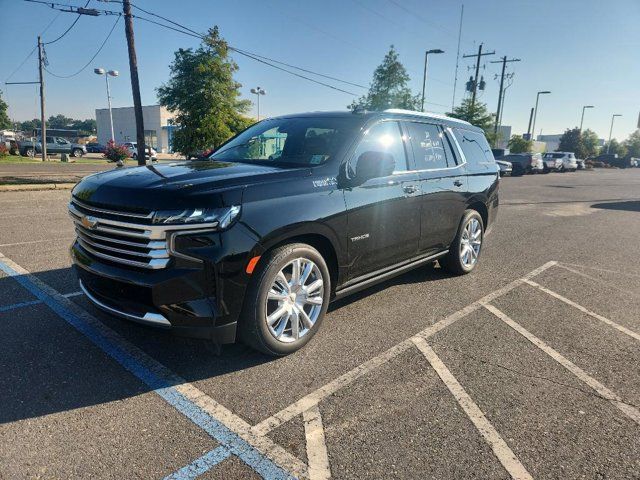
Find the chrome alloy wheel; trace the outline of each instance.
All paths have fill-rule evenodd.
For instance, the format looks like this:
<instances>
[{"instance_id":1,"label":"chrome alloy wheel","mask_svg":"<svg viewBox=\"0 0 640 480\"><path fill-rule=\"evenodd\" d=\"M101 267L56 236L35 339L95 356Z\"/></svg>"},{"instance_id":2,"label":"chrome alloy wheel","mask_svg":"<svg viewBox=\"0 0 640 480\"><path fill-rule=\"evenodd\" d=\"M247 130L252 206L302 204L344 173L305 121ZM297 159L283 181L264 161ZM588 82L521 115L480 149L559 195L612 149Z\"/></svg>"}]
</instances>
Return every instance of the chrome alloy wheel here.
<instances>
[{"instance_id":1,"label":"chrome alloy wheel","mask_svg":"<svg viewBox=\"0 0 640 480\"><path fill-rule=\"evenodd\" d=\"M473 267L477 262L481 247L482 239L482 229L479 221L475 218L471 218L462 231L460 242L460 254L459 252L461 263L468 268Z\"/></svg>"},{"instance_id":2,"label":"chrome alloy wheel","mask_svg":"<svg viewBox=\"0 0 640 480\"><path fill-rule=\"evenodd\" d=\"M321 271L314 262L306 258L296 258L283 267L276 276L268 292L266 302L266 316L265 320L270 333L277 340L284 343L294 342L308 333L313 327L321 313L324 300L324 284Z\"/></svg>"}]
</instances>

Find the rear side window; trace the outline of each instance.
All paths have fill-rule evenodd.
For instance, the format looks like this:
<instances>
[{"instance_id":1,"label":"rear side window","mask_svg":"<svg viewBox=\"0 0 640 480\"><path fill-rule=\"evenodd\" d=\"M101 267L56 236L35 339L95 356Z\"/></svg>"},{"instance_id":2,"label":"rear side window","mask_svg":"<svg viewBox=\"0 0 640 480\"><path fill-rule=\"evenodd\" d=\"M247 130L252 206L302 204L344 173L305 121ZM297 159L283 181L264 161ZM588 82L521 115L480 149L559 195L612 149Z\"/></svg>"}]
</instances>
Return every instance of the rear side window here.
<instances>
[{"instance_id":1,"label":"rear side window","mask_svg":"<svg viewBox=\"0 0 640 480\"><path fill-rule=\"evenodd\" d=\"M417 170L447 168L447 160L443 140L443 133L437 125L431 124L412 122L405 122L409 134L415 160Z\"/></svg>"},{"instance_id":2,"label":"rear side window","mask_svg":"<svg viewBox=\"0 0 640 480\"><path fill-rule=\"evenodd\" d=\"M455 138L458 141L468 163L473 166L482 164L483 163L494 163L495 161L493 154L484 134L476 132L456 128L453 129Z\"/></svg>"}]
</instances>

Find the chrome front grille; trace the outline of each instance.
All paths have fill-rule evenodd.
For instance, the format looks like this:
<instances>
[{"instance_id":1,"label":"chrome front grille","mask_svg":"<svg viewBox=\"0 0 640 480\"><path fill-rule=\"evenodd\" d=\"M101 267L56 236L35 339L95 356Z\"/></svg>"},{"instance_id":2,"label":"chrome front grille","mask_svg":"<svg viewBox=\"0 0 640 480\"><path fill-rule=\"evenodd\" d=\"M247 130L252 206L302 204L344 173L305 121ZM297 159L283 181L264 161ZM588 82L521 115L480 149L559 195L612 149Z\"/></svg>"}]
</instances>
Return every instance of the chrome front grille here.
<instances>
[{"instance_id":1,"label":"chrome front grille","mask_svg":"<svg viewBox=\"0 0 640 480\"><path fill-rule=\"evenodd\" d=\"M148 214L109 210L91 206L74 198L69 205L69 213L74 222L78 242L83 249L91 255L113 262L135 267L150 269L158 269L165 268L170 260L167 233L169 229L165 226L151 225L152 212Z\"/></svg>"}]
</instances>

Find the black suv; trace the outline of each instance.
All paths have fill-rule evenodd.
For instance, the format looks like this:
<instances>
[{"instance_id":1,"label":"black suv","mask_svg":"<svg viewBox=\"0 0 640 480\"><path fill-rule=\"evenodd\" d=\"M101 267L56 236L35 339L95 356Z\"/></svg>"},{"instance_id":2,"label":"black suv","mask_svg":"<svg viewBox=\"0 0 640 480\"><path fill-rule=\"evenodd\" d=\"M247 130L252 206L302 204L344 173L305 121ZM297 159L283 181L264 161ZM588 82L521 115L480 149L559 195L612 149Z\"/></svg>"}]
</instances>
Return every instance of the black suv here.
<instances>
[{"instance_id":1,"label":"black suv","mask_svg":"<svg viewBox=\"0 0 640 480\"><path fill-rule=\"evenodd\" d=\"M378 112L329 112L292 115L260 121L218 148L207 160L118 169L86 177L73 189L69 210L78 235L71 251L82 290L97 307L120 317L227 344L239 339L267 353L281 356L301 348L319 330L329 302L434 260L456 275L471 272L477 264L486 229L492 224L498 208L498 168L482 131L465 122L447 117L400 110Z\"/></svg>"}]
</instances>

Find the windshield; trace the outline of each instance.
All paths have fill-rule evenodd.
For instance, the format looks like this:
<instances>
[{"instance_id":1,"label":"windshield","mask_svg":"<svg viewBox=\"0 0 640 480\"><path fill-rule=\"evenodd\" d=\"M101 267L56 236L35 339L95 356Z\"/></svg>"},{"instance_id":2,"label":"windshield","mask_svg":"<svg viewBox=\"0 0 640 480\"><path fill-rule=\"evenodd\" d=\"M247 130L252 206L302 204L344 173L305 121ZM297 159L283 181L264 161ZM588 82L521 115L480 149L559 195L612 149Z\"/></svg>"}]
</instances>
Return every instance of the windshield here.
<instances>
[{"instance_id":1,"label":"windshield","mask_svg":"<svg viewBox=\"0 0 640 480\"><path fill-rule=\"evenodd\" d=\"M209 159L253 163L258 162L299 166L314 166L322 164L334 157L340 148L358 126L358 122L354 122L352 118L310 117L267 120L254 125L240 134L211 155Z\"/></svg>"}]
</instances>

